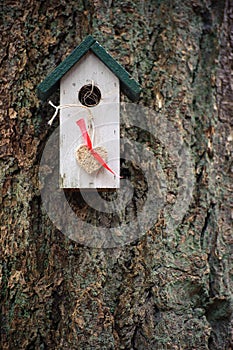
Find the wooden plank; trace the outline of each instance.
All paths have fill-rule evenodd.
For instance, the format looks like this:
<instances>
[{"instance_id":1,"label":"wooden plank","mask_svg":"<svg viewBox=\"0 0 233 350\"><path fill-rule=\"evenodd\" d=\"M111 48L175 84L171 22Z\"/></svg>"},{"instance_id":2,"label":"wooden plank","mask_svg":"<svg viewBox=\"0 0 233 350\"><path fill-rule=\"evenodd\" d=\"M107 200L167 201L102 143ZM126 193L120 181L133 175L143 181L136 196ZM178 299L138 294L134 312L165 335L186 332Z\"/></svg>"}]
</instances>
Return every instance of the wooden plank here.
<instances>
[{"instance_id":1,"label":"wooden plank","mask_svg":"<svg viewBox=\"0 0 233 350\"><path fill-rule=\"evenodd\" d=\"M118 175L120 171L119 126L119 80L94 54L90 52L83 57L78 63L73 66L65 76L61 79L60 98L61 105L72 104L78 104L79 107L67 108L61 109L60 114L60 176L61 180L60 184L62 188L119 188L119 179L103 168L95 174L91 175L87 173L80 167L75 158L75 150L79 145L84 143L80 130L76 124L76 120L83 118L88 126L89 116L87 108L83 108L78 98L78 94L81 88L85 85L93 82L101 90L101 100L98 106L89 108L94 120L95 129L93 146L104 146L108 152L108 164Z\"/></svg>"}]
</instances>

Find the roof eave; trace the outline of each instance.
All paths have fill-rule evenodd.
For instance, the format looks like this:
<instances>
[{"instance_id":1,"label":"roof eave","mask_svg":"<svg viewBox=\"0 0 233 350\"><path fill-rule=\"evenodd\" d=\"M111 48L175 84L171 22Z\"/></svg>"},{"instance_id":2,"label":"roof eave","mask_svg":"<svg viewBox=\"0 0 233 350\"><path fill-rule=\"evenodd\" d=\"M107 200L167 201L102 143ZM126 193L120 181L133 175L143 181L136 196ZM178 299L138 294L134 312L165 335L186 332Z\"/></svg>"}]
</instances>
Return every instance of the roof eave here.
<instances>
[{"instance_id":1,"label":"roof eave","mask_svg":"<svg viewBox=\"0 0 233 350\"><path fill-rule=\"evenodd\" d=\"M122 92L128 96L132 101L138 101L141 90L140 86L129 74L115 59L113 59L111 55L107 53L103 47L96 42L95 43L91 45L90 49L108 68L117 76L120 81L121 87Z\"/></svg>"},{"instance_id":2,"label":"roof eave","mask_svg":"<svg viewBox=\"0 0 233 350\"><path fill-rule=\"evenodd\" d=\"M68 57L62 62L38 85L37 89L37 93L39 98L44 101L45 100L59 87L59 82L62 77L67 73L67 71L71 69L75 63L76 63L88 52L91 46L95 41L95 39L90 35L85 38L85 39L80 45L76 47Z\"/></svg>"},{"instance_id":3,"label":"roof eave","mask_svg":"<svg viewBox=\"0 0 233 350\"><path fill-rule=\"evenodd\" d=\"M59 86L59 81L90 49L116 76L117 76L120 82L122 92L127 95L129 99L135 102L139 99L141 89L140 85L136 82L120 64L113 59L111 55L107 53L103 47L90 35L85 38L85 39L80 45L76 47L72 53L62 62L57 66L53 72L49 75L38 85L37 90L38 97L43 101L47 99Z\"/></svg>"}]
</instances>

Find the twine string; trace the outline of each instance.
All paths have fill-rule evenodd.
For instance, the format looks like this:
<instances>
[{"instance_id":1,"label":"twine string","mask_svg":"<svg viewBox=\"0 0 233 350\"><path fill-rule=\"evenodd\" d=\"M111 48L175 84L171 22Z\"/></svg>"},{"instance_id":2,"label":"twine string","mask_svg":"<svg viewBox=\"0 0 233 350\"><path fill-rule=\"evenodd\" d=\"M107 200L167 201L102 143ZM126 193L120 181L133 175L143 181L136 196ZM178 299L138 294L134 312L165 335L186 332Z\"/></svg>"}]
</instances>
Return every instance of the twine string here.
<instances>
[{"instance_id":1,"label":"twine string","mask_svg":"<svg viewBox=\"0 0 233 350\"><path fill-rule=\"evenodd\" d=\"M95 86L94 81L95 80L91 80L91 83L87 85L83 86L84 87L80 90L80 94L82 92L83 94L81 98L83 105L87 106L88 107L92 107L97 106L100 100L100 96L98 96L99 89ZM96 90L95 88L97 88L97 92Z\"/></svg>"},{"instance_id":2,"label":"twine string","mask_svg":"<svg viewBox=\"0 0 233 350\"><path fill-rule=\"evenodd\" d=\"M91 138L92 144L94 143L95 131L94 123L94 119L92 114L89 108L85 106L82 106L78 104L71 104L59 105L57 106L52 103L52 101L47 102L54 108L55 108L55 111L53 115L49 121L48 122L49 125L51 126L54 120L57 116L60 110L64 108L74 108L78 107L87 110L88 114L89 123L88 124L89 127L87 128L91 130ZM93 85L94 87L94 84Z\"/></svg>"}]
</instances>

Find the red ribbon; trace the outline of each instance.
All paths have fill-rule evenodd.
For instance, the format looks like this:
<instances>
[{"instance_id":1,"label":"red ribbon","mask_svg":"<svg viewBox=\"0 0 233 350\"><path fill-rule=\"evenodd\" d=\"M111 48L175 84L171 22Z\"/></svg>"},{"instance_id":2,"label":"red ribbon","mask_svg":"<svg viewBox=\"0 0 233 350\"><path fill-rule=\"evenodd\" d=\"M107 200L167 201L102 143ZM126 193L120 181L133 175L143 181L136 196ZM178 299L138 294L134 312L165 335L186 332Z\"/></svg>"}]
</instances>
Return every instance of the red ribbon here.
<instances>
[{"instance_id":1,"label":"red ribbon","mask_svg":"<svg viewBox=\"0 0 233 350\"><path fill-rule=\"evenodd\" d=\"M86 145L90 151L91 149L92 151L92 143L88 133L86 127L84 119L79 119L76 123L79 127L81 131L82 135Z\"/></svg>"},{"instance_id":2,"label":"red ribbon","mask_svg":"<svg viewBox=\"0 0 233 350\"><path fill-rule=\"evenodd\" d=\"M109 167L101 156L93 149L91 140L86 128L85 122L83 118L82 118L77 121L76 122L80 129L84 140L86 145L96 160L106 169L116 176L120 178L122 178L117 174Z\"/></svg>"}]
</instances>

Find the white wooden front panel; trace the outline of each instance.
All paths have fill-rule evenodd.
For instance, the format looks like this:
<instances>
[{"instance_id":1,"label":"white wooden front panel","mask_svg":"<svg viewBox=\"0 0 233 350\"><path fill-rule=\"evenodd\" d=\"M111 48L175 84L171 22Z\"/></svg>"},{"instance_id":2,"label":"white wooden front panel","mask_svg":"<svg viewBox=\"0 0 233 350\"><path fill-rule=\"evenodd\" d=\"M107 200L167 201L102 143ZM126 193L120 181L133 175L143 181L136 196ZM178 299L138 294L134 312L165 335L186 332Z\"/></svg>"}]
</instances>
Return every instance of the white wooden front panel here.
<instances>
[{"instance_id":1,"label":"white wooden front panel","mask_svg":"<svg viewBox=\"0 0 233 350\"><path fill-rule=\"evenodd\" d=\"M118 174L120 173L119 125L119 80L94 54L88 53L61 79L60 86L60 105L74 104L82 106L78 98L79 91L84 85L93 83L101 90L101 101L97 106L89 108L94 119L94 125L95 127L93 147L104 146L108 152L108 166ZM88 113L87 108L73 107L60 109L60 188L119 188L119 178L114 175L102 167L99 171L94 174L90 175L79 166L75 157L75 151L79 145L84 143L80 130L76 123L77 119L84 118L88 127Z\"/></svg>"}]
</instances>

